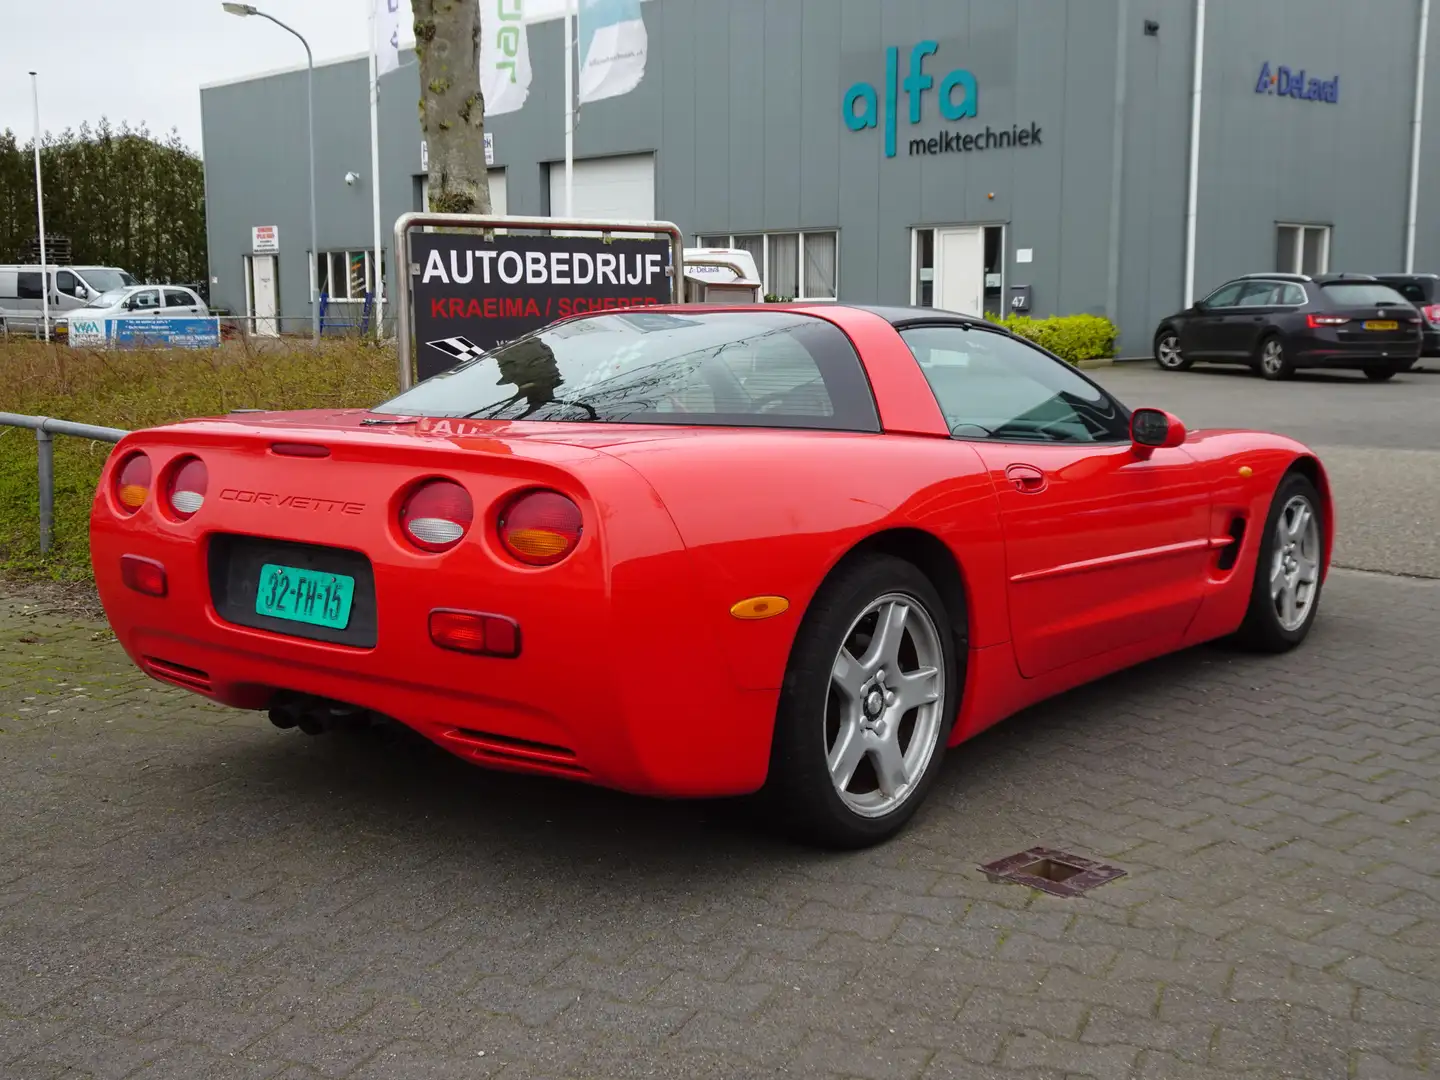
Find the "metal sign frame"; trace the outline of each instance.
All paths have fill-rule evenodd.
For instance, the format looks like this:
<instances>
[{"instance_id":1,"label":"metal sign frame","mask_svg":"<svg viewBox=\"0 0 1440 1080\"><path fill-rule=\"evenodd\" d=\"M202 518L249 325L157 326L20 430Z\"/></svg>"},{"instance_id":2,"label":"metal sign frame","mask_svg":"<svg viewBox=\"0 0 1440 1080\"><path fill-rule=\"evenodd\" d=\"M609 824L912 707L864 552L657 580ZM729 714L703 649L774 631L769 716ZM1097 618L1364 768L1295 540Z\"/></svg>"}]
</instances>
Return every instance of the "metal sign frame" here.
<instances>
[{"instance_id":1,"label":"metal sign frame","mask_svg":"<svg viewBox=\"0 0 1440 1080\"><path fill-rule=\"evenodd\" d=\"M397 254L397 268L403 268L403 279L398 281L397 302L398 381L402 393L413 386L413 309L410 283L421 268L411 260L410 236L413 229L425 227L458 228L492 232L496 230L550 232L591 232L606 236L617 233L631 234L666 233L671 239L672 261L666 272L670 279L672 304L684 301L684 238L679 226L665 221L600 220L496 215L448 214L424 212L407 212L397 219L394 228L394 249Z\"/></svg>"}]
</instances>

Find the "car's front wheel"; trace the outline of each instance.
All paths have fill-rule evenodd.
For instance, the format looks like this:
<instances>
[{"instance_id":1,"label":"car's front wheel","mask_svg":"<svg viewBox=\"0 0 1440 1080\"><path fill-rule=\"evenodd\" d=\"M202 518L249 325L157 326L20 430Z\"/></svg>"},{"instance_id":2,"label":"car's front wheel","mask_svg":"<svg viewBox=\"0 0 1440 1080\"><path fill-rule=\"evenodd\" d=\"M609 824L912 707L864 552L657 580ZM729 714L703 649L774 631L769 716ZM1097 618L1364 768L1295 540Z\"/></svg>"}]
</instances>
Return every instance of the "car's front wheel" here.
<instances>
[{"instance_id":1,"label":"car's front wheel","mask_svg":"<svg viewBox=\"0 0 1440 1080\"><path fill-rule=\"evenodd\" d=\"M1154 341L1154 354L1157 362L1162 369L1173 371L1183 371L1189 369L1194 362L1183 355L1177 333L1170 327L1161 330Z\"/></svg>"},{"instance_id":2,"label":"car's front wheel","mask_svg":"<svg viewBox=\"0 0 1440 1080\"><path fill-rule=\"evenodd\" d=\"M1301 473L1292 472L1282 480L1272 501L1261 542L1247 613L1237 636L1240 643L1262 652L1282 652L1294 648L1306 638L1317 616L1322 584L1325 532L1321 499L1311 481Z\"/></svg>"},{"instance_id":3,"label":"car's front wheel","mask_svg":"<svg viewBox=\"0 0 1440 1080\"><path fill-rule=\"evenodd\" d=\"M897 833L914 814L935 780L957 710L959 689L953 619L929 578L911 563L888 555L865 556L842 568L822 589L805 617L795 643L778 710L766 793L787 830L805 840L832 847L855 848L879 842Z\"/></svg>"}]
</instances>

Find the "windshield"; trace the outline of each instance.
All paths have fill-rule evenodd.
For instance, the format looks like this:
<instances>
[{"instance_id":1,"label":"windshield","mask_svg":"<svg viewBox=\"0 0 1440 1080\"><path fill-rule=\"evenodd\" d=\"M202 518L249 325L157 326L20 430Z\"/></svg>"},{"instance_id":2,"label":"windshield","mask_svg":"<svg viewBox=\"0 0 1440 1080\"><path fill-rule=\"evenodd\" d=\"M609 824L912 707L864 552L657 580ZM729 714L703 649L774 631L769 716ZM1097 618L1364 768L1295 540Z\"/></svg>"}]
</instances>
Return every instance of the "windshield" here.
<instances>
[{"instance_id":1,"label":"windshield","mask_svg":"<svg viewBox=\"0 0 1440 1080\"><path fill-rule=\"evenodd\" d=\"M1390 286L1379 284L1344 283L1346 284L1329 284L1322 286L1330 300L1339 306L1408 306L1408 302Z\"/></svg>"},{"instance_id":2,"label":"windshield","mask_svg":"<svg viewBox=\"0 0 1440 1080\"><path fill-rule=\"evenodd\" d=\"M649 311L584 317L548 327L505 344L426 381L375 409L379 413L506 420L581 421L816 428L834 430L879 431L878 415L858 356L845 333L827 320L784 312L712 312L677 315ZM474 347L464 338L454 338L420 345L452 356Z\"/></svg>"},{"instance_id":3,"label":"windshield","mask_svg":"<svg viewBox=\"0 0 1440 1080\"><path fill-rule=\"evenodd\" d=\"M105 268L84 270L81 275L90 287L104 293L137 283L131 275L121 270Z\"/></svg>"},{"instance_id":4,"label":"windshield","mask_svg":"<svg viewBox=\"0 0 1440 1080\"><path fill-rule=\"evenodd\" d=\"M117 287L104 292L96 298L88 302L85 306L91 308L106 308L113 307L122 302L126 295L127 289L123 287Z\"/></svg>"}]
</instances>

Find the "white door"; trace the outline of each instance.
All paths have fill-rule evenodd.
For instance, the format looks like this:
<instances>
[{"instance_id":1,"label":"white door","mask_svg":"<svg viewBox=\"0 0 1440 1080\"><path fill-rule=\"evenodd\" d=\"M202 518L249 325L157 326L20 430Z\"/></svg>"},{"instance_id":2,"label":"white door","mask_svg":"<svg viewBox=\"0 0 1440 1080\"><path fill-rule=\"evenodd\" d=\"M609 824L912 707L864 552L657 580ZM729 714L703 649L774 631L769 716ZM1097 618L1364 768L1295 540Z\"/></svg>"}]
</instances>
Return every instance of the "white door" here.
<instances>
[{"instance_id":1,"label":"white door","mask_svg":"<svg viewBox=\"0 0 1440 1080\"><path fill-rule=\"evenodd\" d=\"M649 153L579 160L573 163L573 202L570 217L604 220L631 220L652 221L655 217L654 156ZM565 168L563 162L553 162L549 167L550 217L565 217Z\"/></svg>"},{"instance_id":2,"label":"white door","mask_svg":"<svg viewBox=\"0 0 1440 1080\"><path fill-rule=\"evenodd\" d=\"M960 227L935 230L934 306L939 309L975 316L983 316L984 274L984 250L983 229L979 227Z\"/></svg>"},{"instance_id":3,"label":"white door","mask_svg":"<svg viewBox=\"0 0 1440 1080\"><path fill-rule=\"evenodd\" d=\"M251 306L249 311L252 333L262 336L278 336L278 308L276 278L276 260L274 255L255 255L250 257L251 266L250 281Z\"/></svg>"}]
</instances>

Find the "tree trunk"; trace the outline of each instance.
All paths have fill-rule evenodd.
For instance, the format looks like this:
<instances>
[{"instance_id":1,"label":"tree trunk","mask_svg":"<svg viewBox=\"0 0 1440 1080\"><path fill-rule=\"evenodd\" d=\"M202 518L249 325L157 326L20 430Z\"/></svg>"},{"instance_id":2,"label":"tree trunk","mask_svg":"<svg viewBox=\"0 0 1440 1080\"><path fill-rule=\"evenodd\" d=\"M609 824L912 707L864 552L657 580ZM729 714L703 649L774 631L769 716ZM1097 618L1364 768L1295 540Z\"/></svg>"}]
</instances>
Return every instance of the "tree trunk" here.
<instances>
[{"instance_id":1,"label":"tree trunk","mask_svg":"<svg viewBox=\"0 0 1440 1080\"><path fill-rule=\"evenodd\" d=\"M422 130L427 140L429 209L435 212L490 214L491 204L484 150L484 105L480 82L481 26L478 0L413 0L414 28L422 96L419 107Z\"/></svg>"}]
</instances>

